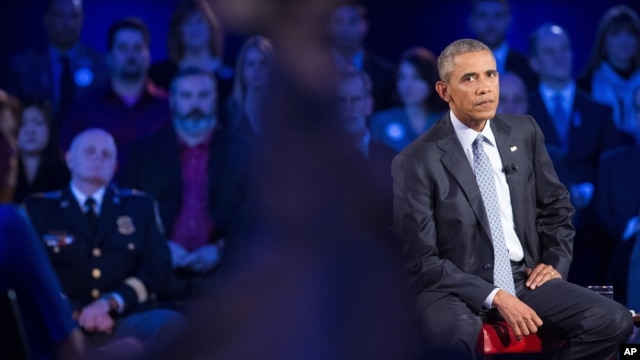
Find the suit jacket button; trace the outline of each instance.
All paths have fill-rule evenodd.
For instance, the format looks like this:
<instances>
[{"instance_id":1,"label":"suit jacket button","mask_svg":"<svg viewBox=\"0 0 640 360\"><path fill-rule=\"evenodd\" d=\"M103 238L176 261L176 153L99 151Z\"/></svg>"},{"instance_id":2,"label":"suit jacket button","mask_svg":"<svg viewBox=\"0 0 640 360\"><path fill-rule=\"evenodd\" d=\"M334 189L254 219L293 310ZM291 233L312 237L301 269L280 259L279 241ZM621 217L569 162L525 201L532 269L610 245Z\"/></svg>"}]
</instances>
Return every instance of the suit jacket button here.
<instances>
[{"instance_id":1,"label":"suit jacket button","mask_svg":"<svg viewBox=\"0 0 640 360\"><path fill-rule=\"evenodd\" d=\"M99 279L101 276L101 270L97 268L94 268L92 271L92 277L95 279Z\"/></svg>"},{"instance_id":2,"label":"suit jacket button","mask_svg":"<svg viewBox=\"0 0 640 360\"><path fill-rule=\"evenodd\" d=\"M489 270L493 268L493 265L488 263L483 266L483 267L485 270Z\"/></svg>"},{"instance_id":3,"label":"suit jacket button","mask_svg":"<svg viewBox=\"0 0 640 360\"><path fill-rule=\"evenodd\" d=\"M97 289L92 289L91 292L91 296L95 299L97 299L100 295L100 291Z\"/></svg>"},{"instance_id":4,"label":"suit jacket button","mask_svg":"<svg viewBox=\"0 0 640 360\"><path fill-rule=\"evenodd\" d=\"M97 258L101 256L101 249L96 247L97 248L93 248L92 252L93 256Z\"/></svg>"}]
</instances>

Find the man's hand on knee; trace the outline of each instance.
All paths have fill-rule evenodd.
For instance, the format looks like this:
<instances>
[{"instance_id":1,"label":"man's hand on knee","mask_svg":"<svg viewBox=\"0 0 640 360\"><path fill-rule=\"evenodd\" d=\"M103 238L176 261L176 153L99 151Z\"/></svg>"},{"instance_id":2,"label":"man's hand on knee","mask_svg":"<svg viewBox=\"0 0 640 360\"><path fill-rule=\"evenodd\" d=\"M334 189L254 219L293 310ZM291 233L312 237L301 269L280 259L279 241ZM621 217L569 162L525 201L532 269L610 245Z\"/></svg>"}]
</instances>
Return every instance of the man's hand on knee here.
<instances>
[{"instance_id":1,"label":"man's hand on knee","mask_svg":"<svg viewBox=\"0 0 640 360\"><path fill-rule=\"evenodd\" d=\"M503 290L499 290L496 294L493 300L493 306L498 310L502 317L512 328L517 339L520 340L524 336L536 333L538 329L543 323L535 311L516 297Z\"/></svg>"}]
</instances>

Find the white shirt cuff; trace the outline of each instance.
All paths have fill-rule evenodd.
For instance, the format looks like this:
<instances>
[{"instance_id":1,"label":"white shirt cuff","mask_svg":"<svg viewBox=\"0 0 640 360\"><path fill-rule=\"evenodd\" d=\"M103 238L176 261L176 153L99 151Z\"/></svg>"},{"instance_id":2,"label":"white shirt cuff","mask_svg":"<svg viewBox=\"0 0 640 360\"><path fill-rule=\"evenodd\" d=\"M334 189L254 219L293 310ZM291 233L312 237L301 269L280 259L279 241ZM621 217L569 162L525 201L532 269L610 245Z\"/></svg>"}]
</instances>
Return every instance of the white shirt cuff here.
<instances>
[{"instance_id":1,"label":"white shirt cuff","mask_svg":"<svg viewBox=\"0 0 640 360\"><path fill-rule=\"evenodd\" d=\"M502 289L498 288L496 288L491 291L491 292L487 297L485 300L484 304L485 308L490 309L492 308L493 299L498 291Z\"/></svg>"}]
</instances>

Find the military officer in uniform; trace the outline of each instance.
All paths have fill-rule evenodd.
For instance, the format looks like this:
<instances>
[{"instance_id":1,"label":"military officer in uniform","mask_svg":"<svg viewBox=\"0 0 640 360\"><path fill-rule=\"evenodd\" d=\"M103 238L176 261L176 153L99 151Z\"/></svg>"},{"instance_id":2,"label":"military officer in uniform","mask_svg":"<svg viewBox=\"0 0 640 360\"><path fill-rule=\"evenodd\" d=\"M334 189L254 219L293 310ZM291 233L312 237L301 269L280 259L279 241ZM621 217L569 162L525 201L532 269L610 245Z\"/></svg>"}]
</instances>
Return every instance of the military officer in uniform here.
<instances>
[{"instance_id":1,"label":"military officer in uniform","mask_svg":"<svg viewBox=\"0 0 640 360\"><path fill-rule=\"evenodd\" d=\"M127 336L138 337L147 347L163 341L182 327L183 320L178 313L165 309L153 308L154 298L171 271L170 253L162 230L154 200L145 194L130 190L122 190L109 186L116 168L117 150L112 136L104 130L93 128L76 135L66 156L66 161L71 173L71 182L69 187L54 192L34 195L25 201L27 213L45 245L54 268L73 307L75 319L88 336L89 345L99 345L112 339Z\"/></svg>"}]
</instances>

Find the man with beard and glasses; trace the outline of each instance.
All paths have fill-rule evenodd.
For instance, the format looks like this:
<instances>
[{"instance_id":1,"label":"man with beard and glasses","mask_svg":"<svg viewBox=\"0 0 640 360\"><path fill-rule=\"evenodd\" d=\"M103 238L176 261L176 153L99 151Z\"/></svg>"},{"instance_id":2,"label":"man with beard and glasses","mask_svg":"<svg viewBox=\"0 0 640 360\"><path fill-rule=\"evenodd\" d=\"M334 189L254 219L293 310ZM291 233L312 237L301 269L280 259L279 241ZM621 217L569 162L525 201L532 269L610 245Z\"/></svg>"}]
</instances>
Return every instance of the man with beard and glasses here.
<instances>
[{"instance_id":1,"label":"man with beard and glasses","mask_svg":"<svg viewBox=\"0 0 640 360\"><path fill-rule=\"evenodd\" d=\"M110 84L102 89L72 104L60 130L60 144L64 150L69 147L71 138L83 130L93 127L103 128L114 137L118 150L118 160L121 165L126 161L129 145L136 140L156 133L169 123L170 114L166 97L154 87L147 74L150 63L150 54L149 49L150 35L147 27L141 20L134 18L126 18L114 22L108 33L108 63L110 67Z\"/></svg>"},{"instance_id":2,"label":"man with beard and glasses","mask_svg":"<svg viewBox=\"0 0 640 360\"><path fill-rule=\"evenodd\" d=\"M247 149L237 138L223 128L218 127L216 101L217 96L216 79L211 73L191 67L180 69L171 83L169 101L173 119L172 124L159 133L132 146L128 162L125 166L122 175L122 185L139 189L149 193L157 198L171 252L174 274L169 291L165 295L165 299L188 299L210 289L225 242L229 237L229 227L232 213L242 198L242 174L246 157L234 149Z\"/></svg>"}]
</instances>

